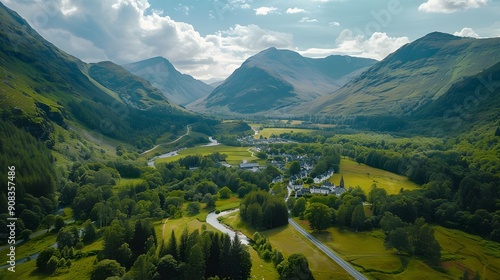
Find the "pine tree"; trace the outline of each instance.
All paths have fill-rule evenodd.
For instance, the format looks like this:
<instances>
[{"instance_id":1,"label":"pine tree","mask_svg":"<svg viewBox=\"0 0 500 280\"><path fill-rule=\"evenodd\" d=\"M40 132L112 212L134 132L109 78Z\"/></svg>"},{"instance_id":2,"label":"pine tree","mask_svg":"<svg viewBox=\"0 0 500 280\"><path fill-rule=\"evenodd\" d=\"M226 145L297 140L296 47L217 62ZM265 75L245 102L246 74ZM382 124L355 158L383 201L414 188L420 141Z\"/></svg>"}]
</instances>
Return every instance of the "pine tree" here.
<instances>
[{"instance_id":1,"label":"pine tree","mask_svg":"<svg viewBox=\"0 0 500 280\"><path fill-rule=\"evenodd\" d=\"M366 219L364 209L362 204L359 204L361 205L356 206L353 212L352 216L351 227L355 229L357 233L358 230L363 230L364 227L365 217Z\"/></svg>"},{"instance_id":2,"label":"pine tree","mask_svg":"<svg viewBox=\"0 0 500 280\"><path fill-rule=\"evenodd\" d=\"M169 240L165 249L165 252L162 256L170 254L171 255L177 260L179 257L177 245L177 240L175 234L175 232L172 228L171 235L170 240Z\"/></svg>"},{"instance_id":3,"label":"pine tree","mask_svg":"<svg viewBox=\"0 0 500 280\"><path fill-rule=\"evenodd\" d=\"M178 262L187 262L187 258L189 251L188 243L189 235L188 229L186 226L183 231L181 235L179 248L178 255L179 253L179 258Z\"/></svg>"},{"instance_id":4,"label":"pine tree","mask_svg":"<svg viewBox=\"0 0 500 280\"><path fill-rule=\"evenodd\" d=\"M188 263L188 272L187 279L200 280L204 278L205 270L205 262L202 250L200 245L198 243L191 248L190 248L187 265Z\"/></svg>"},{"instance_id":5,"label":"pine tree","mask_svg":"<svg viewBox=\"0 0 500 280\"><path fill-rule=\"evenodd\" d=\"M222 279L229 277L230 277L230 269L232 264L231 255L231 239L229 235L225 234L222 239L222 244L221 251L219 259L218 267L219 267L217 275Z\"/></svg>"}]
</instances>

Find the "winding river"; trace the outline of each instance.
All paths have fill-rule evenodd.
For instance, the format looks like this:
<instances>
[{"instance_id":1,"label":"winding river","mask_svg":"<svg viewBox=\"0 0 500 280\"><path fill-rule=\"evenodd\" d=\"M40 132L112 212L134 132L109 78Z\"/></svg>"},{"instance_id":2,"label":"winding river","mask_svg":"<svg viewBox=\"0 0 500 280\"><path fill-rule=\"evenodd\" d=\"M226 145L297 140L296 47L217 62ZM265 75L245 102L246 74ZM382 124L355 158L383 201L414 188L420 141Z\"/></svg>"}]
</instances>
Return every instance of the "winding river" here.
<instances>
[{"instance_id":1,"label":"winding river","mask_svg":"<svg viewBox=\"0 0 500 280\"><path fill-rule=\"evenodd\" d=\"M239 211L239 209L234 209L232 210L224 211L217 214L214 212L209 213L206 219L206 222L218 230L226 234L229 234L232 240L236 234L238 235L239 239L242 244L249 245L250 241L250 239L239 231L237 232L225 225L219 222L218 217L230 214Z\"/></svg>"}]
</instances>

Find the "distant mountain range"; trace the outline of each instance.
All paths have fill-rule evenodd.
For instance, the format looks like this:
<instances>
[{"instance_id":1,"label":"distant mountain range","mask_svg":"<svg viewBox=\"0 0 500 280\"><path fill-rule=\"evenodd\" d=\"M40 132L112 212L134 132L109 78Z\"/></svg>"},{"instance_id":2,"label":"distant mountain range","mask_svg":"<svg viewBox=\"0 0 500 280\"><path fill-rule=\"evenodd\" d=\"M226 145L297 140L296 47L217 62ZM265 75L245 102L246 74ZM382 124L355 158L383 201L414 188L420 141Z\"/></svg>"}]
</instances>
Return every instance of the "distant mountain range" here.
<instances>
[{"instance_id":1,"label":"distant mountain range","mask_svg":"<svg viewBox=\"0 0 500 280\"><path fill-rule=\"evenodd\" d=\"M275 48L269 48L249 58L231 75L221 84L214 89L212 93L202 100L190 104L186 107L195 111L221 112L245 114L268 113L294 107L336 90L370 66L376 63L375 59L355 58L347 56L331 56L319 59L306 58L295 52L287 50L279 50Z\"/></svg>"},{"instance_id":2,"label":"distant mountain range","mask_svg":"<svg viewBox=\"0 0 500 280\"><path fill-rule=\"evenodd\" d=\"M438 32L431 33L402 47L381 61L345 56L330 56L318 59L306 58L293 51L270 48L249 58L225 80L211 86L177 71L167 59L160 57L120 66L112 62L86 63L62 51L44 39L30 27L26 21L0 3L0 70L4 72L0 89L0 112L3 118L12 120L19 127L24 127L37 137L53 137L54 125L83 125L86 129L102 130L102 120L110 120L114 128L107 136L131 143L151 143L156 136L205 119L196 113L269 116L292 116L316 115L335 117L330 119L355 119L342 123L353 124L358 120L387 124L394 129L402 129L408 121L421 121L420 126L443 125L442 119L461 119L465 124L488 120L493 122L500 117L499 78L500 66L500 38L479 39L458 37ZM141 139L148 133L149 141ZM195 112L190 112L177 104Z\"/></svg>"},{"instance_id":3,"label":"distant mountain range","mask_svg":"<svg viewBox=\"0 0 500 280\"><path fill-rule=\"evenodd\" d=\"M444 33L434 32L402 47L338 90L317 99L312 102L303 104L297 108L297 112L325 114L340 116L354 116L358 115L371 116L383 115L402 116L412 115L425 105L429 108L429 103L433 103L445 94L454 94L449 92L453 85L475 75L499 62L500 62L500 38L480 39L458 37ZM441 102L442 107L447 105Z\"/></svg>"},{"instance_id":4,"label":"distant mountain range","mask_svg":"<svg viewBox=\"0 0 500 280\"><path fill-rule=\"evenodd\" d=\"M165 58L161 57L155 57L149 59L124 65L122 66L132 73L149 81L152 85L160 90L167 99L177 104L184 105L203 97L212 92L213 88L201 81L195 79L189 75L183 74L176 70L174 66Z\"/></svg>"}]
</instances>

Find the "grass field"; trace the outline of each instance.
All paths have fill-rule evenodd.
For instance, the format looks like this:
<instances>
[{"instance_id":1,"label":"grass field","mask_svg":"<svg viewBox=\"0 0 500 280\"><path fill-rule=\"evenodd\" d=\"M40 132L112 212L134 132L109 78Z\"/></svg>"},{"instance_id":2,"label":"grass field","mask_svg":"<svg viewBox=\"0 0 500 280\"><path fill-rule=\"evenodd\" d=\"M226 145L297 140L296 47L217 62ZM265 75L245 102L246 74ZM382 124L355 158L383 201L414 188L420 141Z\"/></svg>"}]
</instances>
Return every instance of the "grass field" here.
<instances>
[{"instance_id":1,"label":"grass field","mask_svg":"<svg viewBox=\"0 0 500 280\"><path fill-rule=\"evenodd\" d=\"M91 256L76 260L71 260L72 264L70 269L62 269L56 272L56 274L51 276L50 279L66 280L85 279L89 280L95 258L95 256ZM36 259L33 259L21 264L16 265L15 273L9 272L4 270L0 271L0 279L47 279L49 276L36 271ZM28 246L19 246L16 250L20 251L25 250L30 250L30 248L35 248L35 253L39 252L55 243L55 235L53 234L50 236L38 236L39 242L34 237L35 244ZM93 250L101 250L103 245L103 240L100 239L86 246L82 249L82 252L87 252ZM18 259L23 257L20 255L16 255ZM24 245L30 244L28 243Z\"/></svg>"},{"instance_id":2,"label":"grass field","mask_svg":"<svg viewBox=\"0 0 500 280\"><path fill-rule=\"evenodd\" d=\"M287 225L282 227L266 231L260 232L263 236L269 239L273 247L277 248L283 252L285 258L294 253L301 253L305 255L309 262L309 266L316 280L317 279L352 279L352 277L333 261L318 249L309 241L299 233L291 226ZM255 230L248 227L243 223L241 221L238 213L234 213L224 217L222 222L228 224L233 228L239 230L248 236L253 236Z\"/></svg>"},{"instance_id":3,"label":"grass field","mask_svg":"<svg viewBox=\"0 0 500 280\"><path fill-rule=\"evenodd\" d=\"M265 160L261 160L254 156L248 147L237 147L222 145L215 146L201 146L185 149L179 152L179 155L167 158L159 159L155 163L160 163L176 161L180 158L190 155L207 155L218 152L222 154L226 154L228 156L226 160L230 165L236 165L240 163L245 160L249 162L254 161L259 162L261 165L265 163Z\"/></svg>"},{"instance_id":4,"label":"grass field","mask_svg":"<svg viewBox=\"0 0 500 280\"><path fill-rule=\"evenodd\" d=\"M401 188L405 190L413 190L419 188L419 186L403 176L379 169L368 166L364 164L360 164L350 159L342 158L340 165L340 173L335 173L329 180L336 185L338 185L342 176L344 176L345 187L354 186L359 185L365 192L367 196L374 182L379 188L384 188L388 194L398 194Z\"/></svg>"},{"instance_id":5,"label":"grass field","mask_svg":"<svg viewBox=\"0 0 500 280\"><path fill-rule=\"evenodd\" d=\"M261 130L254 136L255 139L259 139L261 135L265 138L269 138L270 136L274 134L274 135L278 136L283 133L300 132L305 133L309 133L315 131L315 130L308 129L292 128L265 128Z\"/></svg>"},{"instance_id":6,"label":"grass field","mask_svg":"<svg viewBox=\"0 0 500 280\"><path fill-rule=\"evenodd\" d=\"M460 231L436 226L435 229L435 235L442 248L442 254L448 261L443 262L443 266L449 271L449 273L457 278L462 275L465 268L469 269L469 275L473 276L476 271L481 275L482 279L500 279L500 244L498 243L485 240L477 236L471 235Z\"/></svg>"},{"instance_id":7,"label":"grass field","mask_svg":"<svg viewBox=\"0 0 500 280\"><path fill-rule=\"evenodd\" d=\"M483 279L497 279L500 274L500 244L488 241L478 237L458 231L435 226L435 235L442 248L442 266L446 271L446 273L434 270L421 260L414 258L410 258L407 267L402 266L401 258L395 250L386 250L384 246L384 235L379 229L368 232L361 232L341 231L336 228L331 228L314 236L341 255L346 260L355 265L364 269L364 274L376 279L460 279L465 269L469 270L471 278L477 270ZM297 219L298 224L309 230L308 223Z\"/></svg>"}]
</instances>

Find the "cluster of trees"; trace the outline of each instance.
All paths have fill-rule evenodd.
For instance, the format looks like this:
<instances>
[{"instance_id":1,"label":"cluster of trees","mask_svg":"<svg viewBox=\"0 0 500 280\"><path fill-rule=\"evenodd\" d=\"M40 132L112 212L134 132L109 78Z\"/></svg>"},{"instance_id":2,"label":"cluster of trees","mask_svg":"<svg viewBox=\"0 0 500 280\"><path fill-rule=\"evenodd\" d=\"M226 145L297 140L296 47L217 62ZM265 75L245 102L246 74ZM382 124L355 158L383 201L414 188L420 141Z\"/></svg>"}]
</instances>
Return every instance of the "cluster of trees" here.
<instances>
[{"instance_id":1,"label":"cluster of trees","mask_svg":"<svg viewBox=\"0 0 500 280\"><path fill-rule=\"evenodd\" d=\"M300 254L293 254L288 257L288 259L285 259L281 251L275 248L274 249L268 239L264 238L260 233L256 232L253 236L254 243L253 247L258 253L260 257L266 261L272 261L277 269L281 279L302 279L307 280L314 279L310 270L309 265L307 259L304 255Z\"/></svg>"},{"instance_id":2,"label":"cluster of trees","mask_svg":"<svg viewBox=\"0 0 500 280\"><path fill-rule=\"evenodd\" d=\"M6 223L7 219L10 215L8 206L11 205L15 217L19 219L16 222L16 233L18 237L24 229L33 231L39 228L41 220L47 215L54 213L57 207L57 202L54 193L59 175L54 166L55 159L45 144L34 137L24 129L20 129L0 118L0 163L2 167L0 173L3 179L0 182L0 234L8 237ZM8 175L10 165L14 168L12 176ZM15 197L15 201L11 200ZM10 176L12 180L8 179Z\"/></svg>"},{"instance_id":3,"label":"cluster of trees","mask_svg":"<svg viewBox=\"0 0 500 280\"><path fill-rule=\"evenodd\" d=\"M332 226L337 226L341 228L350 228L355 231L368 230L379 224L372 218L366 218L365 211L362 202L364 197L366 197L361 189L358 187L341 195L340 198L335 195L331 194L327 196L320 196L316 195L297 198L290 198L287 203L292 216L308 220L312 229L316 231L321 231Z\"/></svg>"},{"instance_id":4,"label":"cluster of trees","mask_svg":"<svg viewBox=\"0 0 500 280\"><path fill-rule=\"evenodd\" d=\"M172 230L171 236L167 243L160 250L160 258L156 266L156 273L158 273L161 279L205 279L233 279L247 279L250 277L251 263L251 258L247 248L242 245L237 235L233 240L227 235L218 232L194 230L191 233L186 227L179 239L175 236L175 232Z\"/></svg>"},{"instance_id":5,"label":"cluster of trees","mask_svg":"<svg viewBox=\"0 0 500 280\"><path fill-rule=\"evenodd\" d=\"M398 253L405 252L411 255L415 255L424 258L434 265L439 264L441 255L441 248L434 236L434 230L431 226L427 224L423 218L417 218L413 224L409 224L402 221L399 217L394 215L389 212L385 212L384 215L380 221L380 226L386 235L385 244L387 248L396 248Z\"/></svg>"},{"instance_id":6,"label":"cluster of trees","mask_svg":"<svg viewBox=\"0 0 500 280\"><path fill-rule=\"evenodd\" d=\"M64 221L60 224L55 223L55 227L58 232L56 240L57 244L57 248L52 247L48 247L41 251L36 261L36 268L41 272L49 275L62 270L69 269L72 264L72 260L80 259L83 255L82 251L81 251L85 244L91 244L98 236L98 232L93 223L89 219L86 222L82 224L81 231L81 238L80 235L80 228L75 226L64 226ZM86 256L92 255L97 253L96 251L86 252Z\"/></svg>"},{"instance_id":7,"label":"cluster of trees","mask_svg":"<svg viewBox=\"0 0 500 280\"><path fill-rule=\"evenodd\" d=\"M263 189L268 191L270 182L280 173L271 164L261 172L253 172L222 167L217 169L216 164L226 156L217 153L209 156L190 156L178 162L158 165L155 170L126 161L112 161L105 163L76 163L69 169L68 178L61 186L59 190L61 194L59 198L62 205L72 206L76 217L81 220L91 219L97 222L100 227L109 225L114 217L143 218L153 217L158 218L182 216L183 204L189 203L191 214L196 214L201 207L200 203L205 203L208 208L215 206L216 199L224 199L236 192L241 198L251 191ZM132 178L141 179L121 187L117 194L113 192L113 186L122 178ZM195 166L200 167L195 170L188 169ZM38 222L33 228L38 227Z\"/></svg>"},{"instance_id":8,"label":"cluster of trees","mask_svg":"<svg viewBox=\"0 0 500 280\"><path fill-rule=\"evenodd\" d=\"M240 215L243 221L247 222L251 226L258 230L265 229L269 229L285 225L288 223L288 212L287 207L284 201L281 197L272 195L268 192L264 191L253 191L246 195L241 202L240 207Z\"/></svg>"},{"instance_id":9,"label":"cluster of trees","mask_svg":"<svg viewBox=\"0 0 500 280\"><path fill-rule=\"evenodd\" d=\"M406 203L399 199L402 195L388 196L383 189L373 188L368 199L373 203L374 215L370 217L366 216L362 198L366 197L360 188L343 194L338 199L335 195L321 196L312 196L307 199L303 197L296 200L289 198L288 206L291 210L291 214L308 220L312 229L316 231L321 231L332 226L337 226L341 228L349 228L354 231L367 230L380 226L386 235L386 246L408 254L418 256L434 264L438 264L440 257L440 245L434 237L434 232L431 226L426 223L424 218L418 217L412 209L413 205ZM380 202L382 197L395 200L384 206Z\"/></svg>"},{"instance_id":10,"label":"cluster of trees","mask_svg":"<svg viewBox=\"0 0 500 280\"><path fill-rule=\"evenodd\" d=\"M477 134L464 135L459 138L446 141L430 138L395 138L389 135L373 135L367 134L345 135L338 135L327 138L325 142L340 151L341 155L354 158L357 162L406 176L412 181L423 185L422 190L410 192L402 190L400 195L394 196L383 195L373 204L375 216L380 219L384 212L388 211L399 216L406 222L414 222L416 218L423 217L427 222L440 224L446 227L455 228L500 242L500 210L497 202L500 198L500 179L498 175L492 172L495 168L490 165L496 162L488 156L478 157L485 154L478 150L484 149L488 150L496 142L493 134L488 130L490 135L483 140L474 138ZM378 224L371 217L371 221L364 224L366 230ZM480 147L468 145L473 139ZM350 226L348 217L344 223Z\"/></svg>"}]
</instances>

